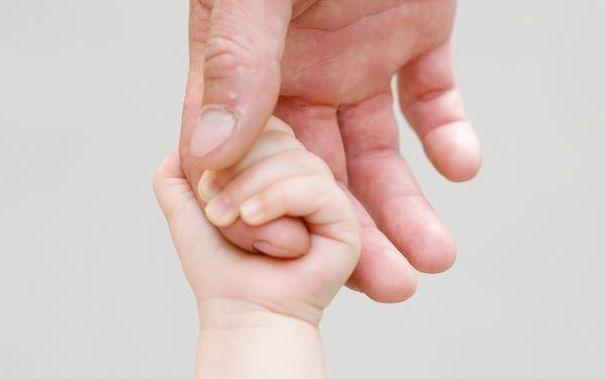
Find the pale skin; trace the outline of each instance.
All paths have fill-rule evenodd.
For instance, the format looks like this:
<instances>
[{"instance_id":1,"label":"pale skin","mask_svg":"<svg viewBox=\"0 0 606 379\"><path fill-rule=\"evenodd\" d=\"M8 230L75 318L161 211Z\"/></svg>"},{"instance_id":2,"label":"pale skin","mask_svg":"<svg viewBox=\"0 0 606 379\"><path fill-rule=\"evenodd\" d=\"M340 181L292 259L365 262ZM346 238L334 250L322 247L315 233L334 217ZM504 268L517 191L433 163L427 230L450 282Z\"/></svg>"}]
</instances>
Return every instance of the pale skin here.
<instances>
[{"instance_id":1,"label":"pale skin","mask_svg":"<svg viewBox=\"0 0 606 379\"><path fill-rule=\"evenodd\" d=\"M194 192L183 172L176 152L169 155L158 169L154 179L154 189L169 226L184 271L197 299L200 317L200 335L196 366L197 378L225 379L326 378L326 373L318 325L324 310L351 275L359 259L361 247L360 226L348 195L337 182L326 163L306 149L295 137L289 126L276 118L272 118L247 154L232 166L216 171L207 171ZM217 227L226 227L238 221L255 228L284 217L302 223L306 228L307 238L295 249L274 254L249 252L229 243ZM199 199L205 206L200 208Z\"/></svg>"},{"instance_id":2,"label":"pale skin","mask_svg":"<svg viewBox=\"0 0 606 379\"><path fill-rule=\"evenodd\" d=\"M291 125L300 141L328 164L338 181L348 188L362 228L362 257L348 283L377 301L392 302L405 300L414 293L416 286L414 270L432 273L444 271L453 264L456 254L454 238L425 198L398 150L398 132L392 108L393 97L389 85L393 75L397 76L400 107L423 144L427 155L438 171L452 181L463 181L473 178L480 168L482 155L478 138L470 126L451 67L449 47L456 7L456 0L190 0L190 67L183 119L180 152L183 169L192 186L196 186L205 169L218 170L232 165L245 155L272 113ZM273 255L301 253L297 249L309 243L305 228L296 220L282 218L260 226L252 226L240 221L220 231L231 241L246 250L259 250ZM232 123L233 128L227 131L222 125Z\"/></svg>"}]
</instances>

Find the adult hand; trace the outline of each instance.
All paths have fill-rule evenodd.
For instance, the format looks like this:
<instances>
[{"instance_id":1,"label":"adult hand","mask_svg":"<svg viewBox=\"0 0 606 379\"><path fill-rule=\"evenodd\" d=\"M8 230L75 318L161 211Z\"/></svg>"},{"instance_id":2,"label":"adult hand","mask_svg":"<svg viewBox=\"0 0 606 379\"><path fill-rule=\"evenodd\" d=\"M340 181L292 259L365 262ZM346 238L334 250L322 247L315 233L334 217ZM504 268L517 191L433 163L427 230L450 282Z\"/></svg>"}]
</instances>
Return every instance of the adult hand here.
<instances>
[{"instance_id":1,"label":"adult hand","mask_svg":"<svg viewBox=\"0 0 606 379\"><path fill-rule=\"evenodd\" d=\"M180 150L183 169L195 189L204 170L228 167L246 153L273 112L293 126L298 137L308 148L326 161L338 179L346 185L361 203L358 212L364 228L361 260L350 281L351 285L378 301L401 301L412 295L417 285L409 262L419 271L437 273L451 267L456 255L452 236L422 194L398 150L398 129L392 110L391 77L398 74L400 107L421 140L428 156L438 171L450 180L462 182L475 176L481 164L481 148L464 112L460 92L454 80L449 57L449 44L456 6L456 0L190 0L190 69L184 111ZM286 249L303 236L303 226L290 220L279 220L256 229L240 224L222 232L238 246L251 249L258 240L270 241L278 250Z\"/></svg>"}]
</instances>

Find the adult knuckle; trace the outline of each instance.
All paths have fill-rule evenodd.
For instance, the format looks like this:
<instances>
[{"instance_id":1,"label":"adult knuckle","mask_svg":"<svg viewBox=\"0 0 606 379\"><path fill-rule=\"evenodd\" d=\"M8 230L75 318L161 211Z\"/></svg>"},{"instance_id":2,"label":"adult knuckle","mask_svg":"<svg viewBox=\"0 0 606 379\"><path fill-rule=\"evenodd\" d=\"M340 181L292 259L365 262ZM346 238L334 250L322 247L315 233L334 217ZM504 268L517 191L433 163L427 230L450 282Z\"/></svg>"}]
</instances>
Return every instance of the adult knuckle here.
<instances>
[{"instance_id":1,"label":"adult knuckle","mask_svg":"<svg viewBox=\"0 0 606 379\"><path fill-rule=\"evenodd\" d=\"M212 81L231 77L238 73L242 75L249 74L256 74L260 71L269 70L279 70L282 50L280 44L276 45L272 39L264 38L266 32L264 26L260 25L253 12L250 12L249 7L242 7L241 2L209 0L198 0L200 5L210 17L208 21L209 27L203 49L205 78Z\"/></svg>"},{"instance_id":2,"label":"adult knuckle","mask_svg":"<svg viewBox=\"0 0 606 379\"><path fill-rule=\"evenodd\" d=\"M259 47L251 37L237 33L232 33L226 32L216 34L209 37L204 54L205 60L205 76L207 80L220 79L232 76L235 74L242 75L256 74L260 71L268 71L271 73L279 71L279 61L271 56L273 55Z\"/></svg>"},{"instance_id":3,"label":"adult knuckle","mask_svg":"<svg viewBox=\"0 0 606 379\"><path fill-rule=\"evenodd\" d=\"M245 60L242 58L243 54L239 51L239 48L234 48L235 44L227 38L219 37L214 37L209 40L205 52L205 61L204 65L205 79L208 80L214 80L224 78L230 76L233 72L238 70Z\"/></svg>"}]
</instances>

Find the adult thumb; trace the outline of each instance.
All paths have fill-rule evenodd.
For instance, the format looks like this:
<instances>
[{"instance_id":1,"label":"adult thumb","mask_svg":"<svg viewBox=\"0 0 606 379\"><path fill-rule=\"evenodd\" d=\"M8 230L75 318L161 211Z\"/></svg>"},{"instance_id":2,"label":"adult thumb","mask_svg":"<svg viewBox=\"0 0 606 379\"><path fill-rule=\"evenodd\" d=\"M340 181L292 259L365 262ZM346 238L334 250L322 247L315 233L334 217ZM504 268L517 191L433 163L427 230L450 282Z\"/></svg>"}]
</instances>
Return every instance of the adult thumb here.
<instances>
[{"instance_id":1,"label":"adult thumb","mask_svg":"<svg viewBox=\"0 0 606 379\"><path fill-rule=\"evenodd\" d=\"M182 161L189 169L189 173L197 177L206 169L219 170L233 165L244 155L260 133L272 113L279 94L280 84L280 63L292 10L292 2L288 0L216 0L210 11L203 48L194 47L195 41L190 41L192 61L204 62L201 66L203 73L190 72L190 76L203 77L203 92L198 117L185 119L182 128L180 148ZM192 55L201 54L203 58Z\"/></svg>"}]
</instances>

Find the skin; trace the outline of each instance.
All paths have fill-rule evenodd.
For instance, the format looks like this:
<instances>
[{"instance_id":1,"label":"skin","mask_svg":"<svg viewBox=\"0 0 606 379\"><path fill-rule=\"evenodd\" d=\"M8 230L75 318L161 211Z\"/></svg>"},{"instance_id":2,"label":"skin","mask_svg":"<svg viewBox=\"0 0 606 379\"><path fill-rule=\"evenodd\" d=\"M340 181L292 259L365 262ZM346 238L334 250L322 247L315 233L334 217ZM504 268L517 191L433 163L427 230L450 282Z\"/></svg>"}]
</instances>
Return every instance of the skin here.
<instances>
[{"instance_id":1,"label":"skin","mask_svg":"<svg viewBox=\"0 0 606 379\"><path fill-rule=\"evenodd\" d=\"M234 166L206 174L210 181L220 178L225 185L219 191L203 195L206 204L204 211L182 170L176 152L169 155L157 171L154 180L154 189L160 205L166 216L174 243L187 278L198 302L201 328L197 359L197 378L325 378L326 374L318 326L323 312L354 270L360 255L360 227L352 204L344 190L339 186L325 162L307 150L296 138L288 126L273 117L250 151ZM305 225L309 243L299 255L254 254L233 245L221 235L217 228L231 225L238 219L250 226L257 226L285 216L294 217Z\"/></svg>"},{"instance_id":2,"label":"skin","mask_svg":"<svg viewBox=\"0 0 606 379\"><path fill-rule=\"evenodd\" d=\"M439 172L451 181L464 181L475 177L481 165L482 155L478 138L470 126L451 67L449 47L456 7L455 0L338 0L298 1L192 0L190 11L190 70L184 109L180 150L183 169L195 189L204 170L217 170L234 164L246 153L272 113L291 125L300 141L328 164L337 179L348 188L362 226L362 257L348 284L376 300L386 302L401 301L411 296L417 287L411 266L423 272L437 273L448 269L455 260L456 250L452 235L423 195L399 151L397 126L392 109L391 77L398 75L399 106L421 141L429 158ZM266 241L264 253L295 254L291 246L304 246L305 231L295 220L281 219L256 228L238 222L222 230L225 236L240 247L251 250L258 241ZM193 153L192 145L201 110L212 108L228 110L236 119L236 128L227 140L201 156Z\"/></svg>"}]
</instances>

